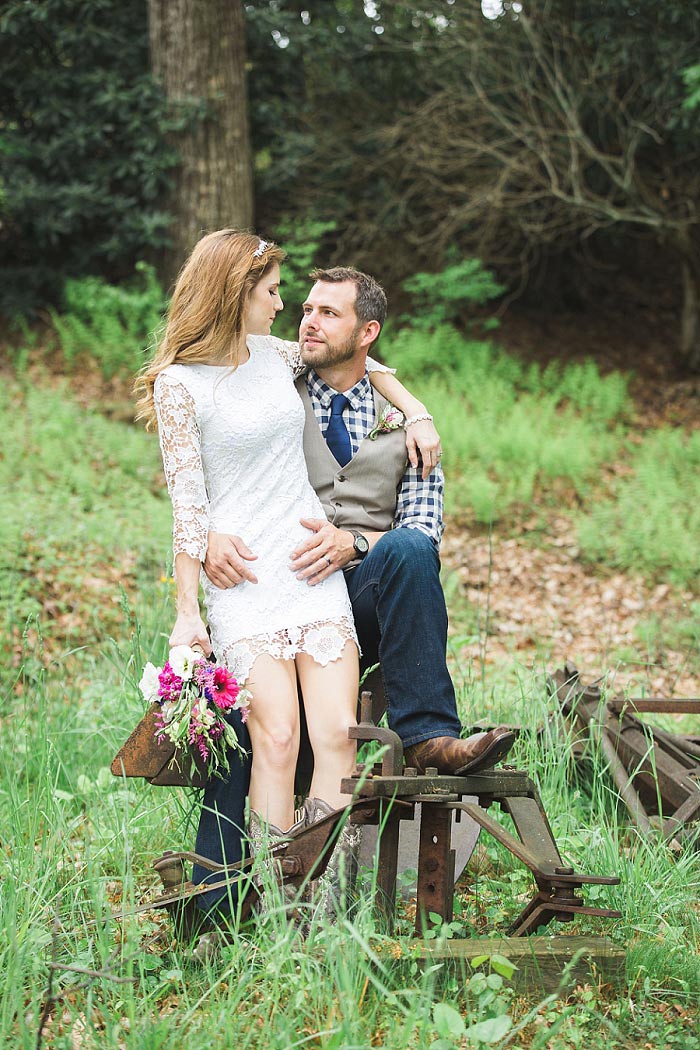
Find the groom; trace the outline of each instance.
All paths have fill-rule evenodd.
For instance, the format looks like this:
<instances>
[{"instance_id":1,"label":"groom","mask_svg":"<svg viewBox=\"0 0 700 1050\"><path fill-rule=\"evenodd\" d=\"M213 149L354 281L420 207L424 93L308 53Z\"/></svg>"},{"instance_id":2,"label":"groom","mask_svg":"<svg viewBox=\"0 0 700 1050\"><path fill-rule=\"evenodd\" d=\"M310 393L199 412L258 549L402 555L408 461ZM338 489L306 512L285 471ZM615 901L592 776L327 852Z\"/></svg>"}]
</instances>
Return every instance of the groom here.
<instances>
[{"instance_id":1,"label":"groom","mask_svg":"<svg viewBox=\"0 0 700 1050\"><path fill-rule=\"evenodd\" d=\"M390 429L381 425L384 402L371 388L366 372L366 358L385 321L387 305L383 288L371 277L349 267L313 271L314 284L304 304L299 333L301 356L309 371L296 382L306 411L304 448L310 480L322 503L327 520L303 521L314 534L293 552L291 569L313 586L337 570L345 573L365 666L379 661L385 688L389 726L403 739L406 762L420 773L433 766L442 774L459 774L488 768L504 757L514 742L514 733L503 726L461 740L454 688L446 665L447 613L439 575L439 545L442 534L443 476L439 463L428 477L408 462L403 428ZM250 552L239 538L210 533L205 572L218 587L229 587L251 577Z\"/></svg>"}]
</instances>

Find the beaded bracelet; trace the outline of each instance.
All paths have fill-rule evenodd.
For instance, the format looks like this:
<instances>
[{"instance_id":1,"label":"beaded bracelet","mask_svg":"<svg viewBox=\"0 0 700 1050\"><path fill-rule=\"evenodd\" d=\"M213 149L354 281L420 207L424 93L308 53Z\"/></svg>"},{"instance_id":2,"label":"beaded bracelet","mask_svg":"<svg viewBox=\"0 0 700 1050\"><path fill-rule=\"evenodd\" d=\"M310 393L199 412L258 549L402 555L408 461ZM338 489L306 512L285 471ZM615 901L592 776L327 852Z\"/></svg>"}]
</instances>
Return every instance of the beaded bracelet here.
<instances>
[{"instance_id":1,"label":"beaded bracelet","mask_svg":"<svg viewBox=\"0 0 700 1050\"><path fill-rule=\"evenodd\" d=\"M406 419L403 425L405 430L411 425L417 422L422 421L433 421L433 416L428 413L423 414L419 414Z\"/></svg>"}]
</instances>

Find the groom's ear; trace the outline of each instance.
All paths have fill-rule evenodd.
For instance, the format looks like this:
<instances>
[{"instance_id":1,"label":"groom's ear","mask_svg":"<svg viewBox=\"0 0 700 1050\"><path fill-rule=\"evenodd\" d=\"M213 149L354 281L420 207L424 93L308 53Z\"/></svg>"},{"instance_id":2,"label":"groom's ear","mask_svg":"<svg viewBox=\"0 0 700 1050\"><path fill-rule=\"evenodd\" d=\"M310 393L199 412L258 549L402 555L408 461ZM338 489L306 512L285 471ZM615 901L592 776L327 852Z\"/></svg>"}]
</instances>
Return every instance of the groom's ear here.
<instances>
[{"instance_id":1,"label":"groom's ear","mask_svg":"<svg viewBox=\"0 0 700 1050\"><path fill-rule=\"evenodd\" d=\"M364 325L361 330L360 341L360 346L367 350L378 338L381 330L381 326L379 322L375 320L371 320Z\"/></svg>"}]
</instances>

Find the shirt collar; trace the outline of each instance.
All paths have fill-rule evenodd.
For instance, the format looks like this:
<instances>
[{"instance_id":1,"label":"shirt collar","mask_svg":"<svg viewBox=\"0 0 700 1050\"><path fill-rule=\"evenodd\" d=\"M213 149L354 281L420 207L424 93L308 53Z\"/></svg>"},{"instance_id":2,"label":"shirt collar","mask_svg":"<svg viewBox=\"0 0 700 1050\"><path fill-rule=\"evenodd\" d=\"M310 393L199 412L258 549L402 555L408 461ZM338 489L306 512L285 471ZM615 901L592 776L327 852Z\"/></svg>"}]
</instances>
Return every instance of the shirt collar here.
<instances>
[{"instance_id":1,"label":"shirt collar","mask_svg":"<svg viewBox=\"0 0 700 1050\"><path fill-rule=\"evenodd\" d=\"M313 369L309 369L306 378L307 385L310 393L321 405L325 409L329 410L332 398L338 391L327 385L317 374ZM367 371L364 376L351 388L343 392L347 398L352 409L357 412L364 402L372 396L372 390Z\"/></svg>"}]
</instances>

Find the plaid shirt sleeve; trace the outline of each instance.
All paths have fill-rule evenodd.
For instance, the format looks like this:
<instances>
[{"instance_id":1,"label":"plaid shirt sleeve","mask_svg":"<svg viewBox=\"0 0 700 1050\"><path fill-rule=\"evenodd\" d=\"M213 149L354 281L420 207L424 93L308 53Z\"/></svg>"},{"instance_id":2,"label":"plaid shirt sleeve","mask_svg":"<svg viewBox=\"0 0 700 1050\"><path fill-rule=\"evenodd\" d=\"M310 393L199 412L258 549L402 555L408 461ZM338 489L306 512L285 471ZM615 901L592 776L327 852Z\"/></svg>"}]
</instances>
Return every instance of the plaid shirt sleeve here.
<instances>
[{"instance_id":1,"label":"plaid shirt sleeve","mask_svg":"<svg viewBox=\"0 0 700 1050\"><path fill-rule=\"evenodd\" d=\"M444 479L442 468L439 464L428 477L423 481L420 470L409 465L398 488L397 497L397 504L394 522L394 528L406 527L418 529L430 537L438 548L444 531L443 514Z\"/></svg>"}]
</instances>

